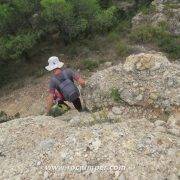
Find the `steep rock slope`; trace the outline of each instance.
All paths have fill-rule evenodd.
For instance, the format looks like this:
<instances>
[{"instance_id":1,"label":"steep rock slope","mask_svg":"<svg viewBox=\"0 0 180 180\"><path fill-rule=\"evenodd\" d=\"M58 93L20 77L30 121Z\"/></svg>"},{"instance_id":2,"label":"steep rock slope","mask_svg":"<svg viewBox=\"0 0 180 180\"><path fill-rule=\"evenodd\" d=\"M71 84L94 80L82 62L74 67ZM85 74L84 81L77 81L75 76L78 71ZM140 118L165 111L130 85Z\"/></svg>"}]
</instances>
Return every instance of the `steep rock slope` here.
<instances>
[{"instance_id":1,"label":"steep rock slope","mask_svg":"<svg viewBox=\"0 0 180 180\"><path fill-rule=\"evenodd\" d=\"M75 110L69 114L56 118L41 116L18 119L1 124L0 133L0 179L94 179L129 179L127 180L141 179L145 180L152 179L177 179L179 175L178 166L178 160L179 156L178 147L178 135L169 134L169 128L173 126L177 127L178 117L172 116L167 123L161 120L152 123L146 119L119 119L114 123L107 119L102 123L100 118L94 114L84 113L78 114ZM76 171L72 169L75 166L80 167ZM98 169L99 165L107 170ZM109 167L113 167L110 171Z\"/></svg>"}]
</instances>

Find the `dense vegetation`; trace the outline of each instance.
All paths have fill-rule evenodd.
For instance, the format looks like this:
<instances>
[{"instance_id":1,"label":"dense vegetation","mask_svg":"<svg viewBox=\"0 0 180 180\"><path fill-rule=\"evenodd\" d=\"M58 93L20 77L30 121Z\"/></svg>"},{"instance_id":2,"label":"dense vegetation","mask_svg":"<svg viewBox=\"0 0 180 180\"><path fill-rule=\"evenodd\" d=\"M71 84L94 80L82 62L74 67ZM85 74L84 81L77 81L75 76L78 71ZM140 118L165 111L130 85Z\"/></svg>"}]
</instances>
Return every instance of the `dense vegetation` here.
<instances>
[{"instance_id":1,"label":"dense vegetation","mask_svg":"<svg viewBox=\"0 0 180 180\"><path fill-rule=\"evenodd\" d=\"M163 24L158 26L160 27L154 27L147 25L143 25L133 30L129 36L131 40L137 43L150 43L156 45L162 52L166 52L171 58L175 58L176 59L180 58L180 36L176 35L172 35L168 30L165 23L161 23Z\"/></svg>"},{"instance_id":2,"label":"dense vegetation","mask_svg":"<svg viewBox=\"0 0 180 180\"><path fill-rule=\"evenodd\" d=\"M0 60L16 60L23 57L27 58L33 48L43 37L48 34L59 33L60 38L66 44L80 37L85 36L92 33L103 32L108 31L116 22L116 16L117 8L114 6L108 6L108 3L106 3L108 7L105 9L101 8L101 7L97 0L40 0L42 1L36 0L32 1L26 0L15 0L11 1L8 1L0 4Z\"/></svg>"},{"instance_id":3,"label":"dense vegetation","mask_svg":"<svg viewBox=\"0 0 180 180\"><path fill-rule=\"evenodd\" d=\"M125 0L121 1L115 0L0 0L0 86L4 85L18 78L23 76L30 67L25 67L24 64L38 64L37 60L38 60L37 56L45 52L48 53L48 47L42 45L47 42L54 42L50 45L58 44L59 48L61 43L61 51L63 46L68 55L77 55L83 50L86 54L89 51L99 50L99 47L103 47L107 44L111 44L119 57L124 57L131 53L131 46L126 42L150 43L156 45L161 50L168 53L172 57L176 59L180 57L180 50L178 45L180 40L179 37L172 36L164 26L157 28L149 26L143 26L131 31L131 18L140 11L146 14L154 10L150 5L153 0ZM98 67L102 60L92 60L88 58L84 58L80 68L91 70ZM102 42L97 39L97 34L104 35L106 41ZM131 5L124 9L118 4L124 2ZM38 71L37 76L41 76L43 73L43 69L42 71ZM17 72L17 68L22 69ZM90 42L88 40L90 39L94 39ZM125 38L127 42L124 41Z\"/></svg>"}]
</instances>

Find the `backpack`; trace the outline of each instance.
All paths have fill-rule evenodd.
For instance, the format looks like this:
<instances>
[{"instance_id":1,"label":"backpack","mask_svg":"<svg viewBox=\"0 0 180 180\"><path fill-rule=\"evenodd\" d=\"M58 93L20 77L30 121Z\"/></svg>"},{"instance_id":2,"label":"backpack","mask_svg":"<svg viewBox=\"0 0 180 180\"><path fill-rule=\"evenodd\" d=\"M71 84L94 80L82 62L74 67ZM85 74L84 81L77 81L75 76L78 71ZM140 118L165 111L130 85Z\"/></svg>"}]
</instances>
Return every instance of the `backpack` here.
<instances>
[{"instance_id":1,"label":"backpack","mask_svg":"<svg viewBox=\"0 0 180 180\"><path fill-rule=\"evenodd\" d=\"M54 78L54 79L56 83L58 88L60 88L57 90L61 90L60 91L63 95L66 101L72 102L78 98L79 98L80 94L79 90L76 86L72 80L70 80L66 73L62 71L63 76L64 74L65 80L63 81L62 82L55 77Z\"/></svg>"}]
</instances>

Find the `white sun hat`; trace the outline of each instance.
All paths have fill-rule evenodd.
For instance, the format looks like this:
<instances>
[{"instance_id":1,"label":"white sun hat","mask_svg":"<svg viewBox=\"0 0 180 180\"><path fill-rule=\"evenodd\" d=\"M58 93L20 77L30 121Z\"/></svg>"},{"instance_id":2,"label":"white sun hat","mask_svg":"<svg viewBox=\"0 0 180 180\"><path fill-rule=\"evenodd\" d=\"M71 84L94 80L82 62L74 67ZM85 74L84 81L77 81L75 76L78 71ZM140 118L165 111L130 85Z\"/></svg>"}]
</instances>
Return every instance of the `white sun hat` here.
<instances>
[{"instance_id":1,"label":"white sun hat","mask_svg":"<svg viewBox=\"0 0 180 180\"><path fill-rule=\"evenodd\" d=\"M46 70L51 71L57 68L62 68L64 64L63 62L60 62L59 58L55 56L53 56L49 58L48 61L49 65L45 67Z\"/></svg>"}]
</instances>

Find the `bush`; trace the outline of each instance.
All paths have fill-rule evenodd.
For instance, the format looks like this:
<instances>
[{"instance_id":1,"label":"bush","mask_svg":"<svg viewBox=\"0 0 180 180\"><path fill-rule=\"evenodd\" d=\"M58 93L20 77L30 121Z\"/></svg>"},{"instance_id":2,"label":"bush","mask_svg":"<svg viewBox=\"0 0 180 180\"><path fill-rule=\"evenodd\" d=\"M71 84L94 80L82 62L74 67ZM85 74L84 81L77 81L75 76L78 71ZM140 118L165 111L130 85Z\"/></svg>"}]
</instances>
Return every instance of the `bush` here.
<instances>
[{"instance_id":1,"label":"bush","mask_svg":"<svg viewBox=\"0 0 180 180\"><path fill-rule=\"evenodd\" d=\"M117 43L116 47L116 51L118 55L123 57L128 55L130 52L130 48L129 47L125 42L121 41Z\"/></svg>"},{"instance_id":2,"label":"bush","mask_svg":"<svg viewBox=\"0 0 180 180\"><path fill-rule=\"evenodd\" d=\"M16 118L20 118L20 113L19 112L17 113L13 116L8 116L4 111L0 111L0 123L3 123L11 120Z\"/></svg>"},{"instance_id":3,"label":"bush","mask_svg":"<svg viewBox=\"0 0 180 180\"><path fill-rule=\"evenodd\" d=\"M32 28L31 20L30 20L32 16L34 13L34 6L35 6L34 2L27 0L14 0L9 2L5 4L0 4L0 32L4 35L10 34L14 34L18 32L27 28Z\"/></svg>"},{"instance_id":4,"label":"bush","mask_svg":"<svg viewBox=\"0 0 180 180\"><path fill-rule=\"evenodd\" d=\"M0 3L0 32L4 34L8 33L12 27L13 19L12 11L9 7L8 5L4 4L1 5Z\"/></svg>"},{"instance_id":5,"label":"bush","mask_svg":"<svg viewBox=\"0 0 180 180\"><path fill-rule=\"evenodd\" d=\"M57 117L62 115L67 112L70 108L65 105L61 104L57 105L59 104L57 104L53 105L53 106L48 114L49 115L55 117Z\"/></svg>"},{"instance_id":6,"label":"bush","mask_svg":"<svg viewBox=\"0 0 180 180\"><path fill-rule=\"evenodd\" d=\"M110 7L113 3L112 0L98 0L99 3L102 8L106 8Z\"/></svg>"},{"instance_id":7,"label":"bush","mask_svg":"<svg viewBox=\"0 0 180 180\"><path fill-rule=\"evenodd\" d=\"M144 5L140 7L139 10L141 12L146 15L147 14L151 14L155 12L156 11L156 7L154 5L146 6L148 5Z\"/></svg>"},{"instance_id":8,"label":"bush","mask_svg":"<svg viewBox=\"0 0 180 180\"><path fill-rule=\"evenodd\" d=\"M0 38L0 58L5 59L14 59L16 60L22 57L22 55L27 53L36 43L38 38L37 34L33 33L30 33L26 34L22 34L15 36L9 36Z\"/></svg>"},{"instance_id":9,"label":"bush","mask_svg":"<svg viewBox=\"0 0 180 180\"><path fill-rule=\"evenodd\" d=\"M116 31L113 31L109 33L107 37L107 40L110 42L114 42L119 40L120 36Z\"/></svg>"},{"instance_id":10,"label":"bush","mask_svg":"<svg viewBox=\"0 0 180 180\"><path fill-rule=\"evenodd\" d=\"M114 26L117 21L115 14L116 14L117 8L114 6L111 7L106 10L101 11L103 12L97 14L95 21L95 26L94 24L95 30L95 31L104 32L108 32L106 31L110 30L110 28Z\"/></svg>"},{"instance_id":11,"label":"bush","mask_svg":"<svg viewBox=\"0 0 180 180\"><path fill-rule=\"evenodd\" d=\"M112 99L116 102L120 103L124 102L121 97L119 92L118 89L114 88L112 89L111 90L110 95Z\"/></svg>"},{"instance_id":12,"label":"bush","mask_svg":"<svg viewBox=\"0 0 180 180\"><path fill-rule=\"evenodd\" d=\"M129 36L132 41L140 43L153 43L158 46L161 50L167 53L173 58L180 58L180 36L175 36L171 34L170 33L167 29L165 25L160 25L159 27L155 27L149 26L145 25L147 26L142 26L137 28L131 32L130 36Z\"/></svg>"},{"instance_id":13,"label":"bush","mask_svg":"<svg viewBox=\"0 0 180 180\"><path fill-rule=\"evenodd\" d=\"M99 61L95 60L97 61L89 59L85 59L82 63L83 63L83 69L86 69L92 71L90 70L94 70L94 69L99 67Z\"/></svg>"},{"instance_id":14,"label":"bush","mask_svg":"<svg viewBox=\"0 0 180 180\"><path fill-rule=\"evenodd\" d=\"M129 33L131 29L131 22L128 18L127 20L124 20L120 22L119 23L115 29L115 31L119 33L119 34L124 36L125 35Z\"/></svg>"}]
</instances>

